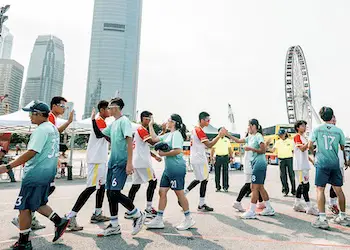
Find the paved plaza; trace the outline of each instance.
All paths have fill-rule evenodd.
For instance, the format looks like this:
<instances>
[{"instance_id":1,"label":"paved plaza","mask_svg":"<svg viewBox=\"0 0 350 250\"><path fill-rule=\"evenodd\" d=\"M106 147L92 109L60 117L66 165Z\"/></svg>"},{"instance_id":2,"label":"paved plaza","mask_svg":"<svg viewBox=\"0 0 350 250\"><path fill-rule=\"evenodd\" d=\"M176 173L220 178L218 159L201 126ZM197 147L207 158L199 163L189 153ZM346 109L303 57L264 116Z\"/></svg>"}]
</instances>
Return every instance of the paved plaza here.
<instances>
[{"instance_id":1,"label":"paved plaza","mask_svg":"<svg viewBox=\"0 0 350 250\"><path fill-rule=\"evenodd\" d=\"M148 230L144 229L135 237L131 237L131 221L123 219L125 209L120 206L119 219L123 234L100 239L96 235L104 225L95 225L88 223L94 207L95 200L93 196L78 215L77 220L84 227L84 231L76 232L68 232L55 244L51 243L53 236L53 224L47 219L38 214L38 219L48 227L32 233L34 249L156 249L160 250L167 249L285 249L350 249L350 228L331 224L331 230L325 231L313 228L310 224L316 217L292 211L292 206L294 201L294 197L282 197L278 166L268 166L266 187L271 197L272 205L276 211L276 215L272 217L261 217L257 220L240 220L240 213L235 211L232 206L244 180L242 171L230 171L230 187L228 193L215 193L214 174L210 174L210 181L208 185L207 203L215 209L213 213L199 213L196 209L199 199L199 186L194 189L188 195L191 210L196 223L195 228L184 232L177 231L174 226L181 222L183 215L173 192L169 192L168 205L164 214L166 228L162 230ZM17 215L17 211L13 210L14 203L19 191L20 183L7 183L3 181L0 184L0 249L5 249L15 242L18 236L18 231L10 222L13 217ZM56 192L50 197L49 204L62 216L70 211L79 194L85 187L85 179L76 179L72 181L56 180ZM143 186L138 193L135 202L138 207L144 209L145 205L145 195L147 186ZM155 163L156 173L160 176L164 167L162 163ZM350 202L350 184L346 182L344 187L346 196ZM187 184L195 177L190 171L185 178ZM107 197L103 209L105 214L109 215ZM310 196L315 203L315 189L313 187ZM249 198L244 198L243 203L246 208L249 204ZM350 180L350 169L346 172L346 180ZM153 206L157 207L158 195L156 194ZM124 191L126 195L131 185L129 182ZM311 184L314 179L314 171L311 170Z\"/></svg>"}]
</instances>

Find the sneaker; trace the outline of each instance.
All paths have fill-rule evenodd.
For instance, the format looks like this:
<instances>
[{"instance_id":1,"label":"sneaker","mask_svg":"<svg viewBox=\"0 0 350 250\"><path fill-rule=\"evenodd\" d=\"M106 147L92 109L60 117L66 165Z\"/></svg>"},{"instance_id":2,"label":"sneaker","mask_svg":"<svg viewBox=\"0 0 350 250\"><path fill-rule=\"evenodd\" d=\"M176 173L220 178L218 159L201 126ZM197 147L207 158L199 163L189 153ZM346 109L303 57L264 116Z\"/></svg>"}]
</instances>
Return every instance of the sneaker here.
<instances>
[{"instance_id":1,"label":"sneaker","mask_svg":"<svg viewBox=\"0 0 350 250\"><path fill-rule=\"evenodd\" d=\"M34 215L32 218L31 229L34 230L38 230L46 228L46 226L41 224L40 223L36 218Z\"/></svg>"},{"instance_id":2,"label":"sneaker","mask_svg":"<svg viewBox=\"0 0 350 250\"><path fill-rule=\"evenodd\" d=\"M319 217L318 217L316 221L313 223L312 224L313 227L323 229L329 229L329 226L327 220L323 221L321 221Z\"/></svg>"},{"instance_id":3,"label":"sneaker","mask_svg":"<svg viewBox=\"0 0 350 250\"><path fill-rule=\"evenodd\" d=\"M198 206L198 209L196 210L203 212L210 212L214 211L214 209L210 207L205 204L202 206Z\"/></svg>"},{"instance_id":4,"label":"sneaker","mask_svg":"<svg viewBox=\"0 0 350 250\"><path fill-rule=\"evenodd\" d=\"M259 214L262 216L274 216L275 214L275 212L273 208L267 208L263 209L263 211Z\"/></svg>"},{"instance_id":5,"label":"sneaker","mask_svg":"<svg viewBox=\"0 0 350 250\"><path fill-rule=\"evenodd\" d=\"M225 191L227 194L228 190L229 189L224 189L224 193Z\"/></svg>"},{"instance_id":6,"label":"sneaker","mask_svg":"<svg viewBox=\"0 0 350 250\"><path fill-rule=\"evenodd\" d=\"M83 227L78 225L77 222L75 215L74 217L70 218L70 222L68 226L68 229L71 231L79 231L83 230ZM64 217L67 218L67 216Z\"/></svg>"},{"instance_id":7,"label":"sneaker","mask_svg":"<svg viewBox=\"0 0 350 250\"><path fill-rule=\"evenodd\" d=\"M338 215L340 211L337 205L335 204L333 205L329 205L329 207L328 207L333 214Z\"/></svg>"},{"instance_id":8,"label":"sneaker","mask_svg":"<svg viewBox=\"0 0 350 250\"><path fill-rule=\"evenodd\" d=\"M218 189L217 187L216 192L221 192L221 189Z\"/></svg>"},{"instance_id":9,"label":"sneaker","mask_svg":"<svg viewBox=\"0 0 350 250\"><path fill-rule=\"evenodd\" d=\"M258 202L256 208L258 209L262 209L266 208L265 203L263 202Z\"/></svg>"},{"instance_id":10,"label":"sneaker","mask_svg":"<svg viewBox=\"0 0 350 250\"><path fill-rule=\"evenodd\" d=\"M319 215L319 211L316 207L312 206L309 208L307 208L306 213L312 215L318 216Z\"/></svg>"},{"instance_id":11,"label":"sneaker","mask_svg":"<svg viewBox=\"0 0 350 250\"><path fill-rule=\"evenodd\" d=\"M112 235L117 235L121 233L120 226L118 225L117 227L113 227L112 224L109 224L102 232L97 234L97 237L104 237Z\"/></svg>"},{"instance_id":12,"label":"sneaker","mask_svg":"<svg viewBox=\"0 0 350 250\"><path fill-rule=\"evenodd\" d=\"M348 227L350 226L350 219L348 218L341 219L339 215L337 216L332 219L331 218L331 222L337 224Z\"/></svg>"},{"instance_id":13,"label":"sneaker","mask_svg":"<svg viewBox=\"0 0 350 250\"><path fill-rule=\"evenodd\" d=\"M11 222L12 224L18 228L19 228L19 218L18 217L14 217Z\"/></svg>"},{"instance_id":14,"label":"sneaker","mask_svg":"<svg viewBox=\"0 0 350 250\"><path fill-rule=\"evenodd\" d=\"M293 210L297 212L301 212L305 213L306 211L304 207L301 203L297 203L293 205Z\"/></svg>"},{"instance_id":15,"label":"sneaker","mask_svg":"<svg viewBox=\"0 0 350 250\"><path fill-rule=\"evenodd\" d=\"M133 224L132 235L135 235L140 232L144 224L146 217L145 213L144 212L140 212L141 214L138 218L134 218Z\"/></svg>"},{"instance_id":16,"label":"sneaker","mask_svg":"<svg viewBox=\"0 0 350 250\"><path fill-rule=\"evenodd\" d=\"M125 212L124 217L126 219L133 219L133 215L132 215L127 212Z\"/></svg>"},{"instance_id":17,"label":"sneaker","mask_svg":"<svg viewBox=\"0 0 350 250\"><path fill-rule=\"evenodd\" d=\"M243 207L241 203L242 202L236 202L233 204L233 208L237 209L239 212L245 212L246 211Z\"/></svg>"},{"instance_id":18,"label":"sneaker","mask_svg":"<svg viewBox=\"0 0 350 250\"><path fill-rule=\"evenodd\" d=\"M149 209L146 208L145 211L146 218L155 218L157 214L157 211L152 207Z\"/></svg>"},{"instance_id":19,"label":"sneaker","mask_svg":"<svg viewBox=\"0 0 350 250\"><path fill-rule=\"evenodd\" d=\"M157 216L149 222L146 222L145 224L147 228L152 229L163 229L165 227L164 224L162 217L158 216Z\"/></svg>"},{"instance_id":20,"label":"sneaker","mask_svg":"<svg viewBox=\"0 0 350 250\"><path fill-rule=\"evenodd\" d=\"M256 218L256 213L252 211L250 209L248 210L240 216L242 217L240 218L245 219L256 219L257 217Z\"/></svg>"},{"instance_id":21,"label":"sneaker","mask_svg":"<svg viewBox=\"0 0 350 250\"><path fill-rule=\"evenodd\" d=\"M175 228L178 230L181 231L187 230L194 226L195 224L195 222L191 216L187 216L183 222Z\"/></svg>"},{"instance_id":22,"label":"sneaker","mask_svg":"<svg viewBox=\"0 0 350 250\"><path fill-rule=\"evenodd\" d=\"M34 249L32 247L31 241L29 241L25 243L21 243L17 242L13 245L12 244L11 249L16 250L30 250Z\"/></svg>"},{"instance_id":23,"label":"sneaker","mask_svg":"<svg viewBox=\"0 0 350 250\"><path fill-rule=\"evenodd\" d=\"M100 223L110 221L110 217L105 217L107 216L102 215L102 213L99 215L94 214L91 216L90 223L94 224L96 223Z\"/></svg>"},{"instance_id":24,"label":"sneaker","mask_svg":"<svg viewBox=\"0 0 350 250\"><path fill-rule=\"evenodd\" d=\"M68 219L62 218L61 221L61 223L57 225L55 225L55 236L53 240L53 242L57 241L64 233L66 230L70 222L70 220Z\"/></svg>"}]
</instances>

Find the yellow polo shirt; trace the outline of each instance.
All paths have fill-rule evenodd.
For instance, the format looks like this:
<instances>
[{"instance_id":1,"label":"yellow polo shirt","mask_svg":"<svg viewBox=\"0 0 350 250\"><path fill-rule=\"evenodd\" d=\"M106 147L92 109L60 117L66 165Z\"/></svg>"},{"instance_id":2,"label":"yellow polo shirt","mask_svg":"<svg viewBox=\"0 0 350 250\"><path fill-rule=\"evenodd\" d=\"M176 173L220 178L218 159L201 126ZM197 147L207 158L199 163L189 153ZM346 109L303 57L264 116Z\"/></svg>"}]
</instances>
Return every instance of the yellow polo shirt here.
<instances>
[{"instance_id":1,"label":"yellow polo shirt","mask_svg":"<svg viewBox=\"0 0 350 250\"><path fill-rule=\"evenodd\" d=\"M274 148L276 149L278 158L282 159L287 158L292 158L293 156L294 144L292 140L288 138L284 140L280 139L275 142L275 144Z\"/></svg>"},{"instance_id":2,"label":"yellow polo shirt","mask_svg":"<svg viewBox=\"0 0 350 250\"><path fill-rule=\"evenodd\" d=\"M224 156L229 155L229 148L231 148L231 144L228 138L224 137L225 138L220 138L216 144L213 147L217 156Z\"/></svg>"}]
</instances>

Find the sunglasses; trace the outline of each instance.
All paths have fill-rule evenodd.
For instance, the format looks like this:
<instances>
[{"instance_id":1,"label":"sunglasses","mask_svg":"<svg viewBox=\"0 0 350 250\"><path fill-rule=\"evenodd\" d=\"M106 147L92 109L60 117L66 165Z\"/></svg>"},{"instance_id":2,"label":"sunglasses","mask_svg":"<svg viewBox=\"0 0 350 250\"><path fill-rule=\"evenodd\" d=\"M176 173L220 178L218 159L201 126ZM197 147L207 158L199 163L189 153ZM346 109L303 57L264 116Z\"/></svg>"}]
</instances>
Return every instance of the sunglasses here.
<instances>
[{"instance_id":1,"label":"sunglasses","mask_svg":"<svg viewBox=\"0 0 350 250\"><path fill-rule=\"evenodd\" d=\"M67 107L63 104L55 104L58 106L64 109Z\"/></svg>"},{"instance_id":2,"label":"sunglasses","mask_svg":"<svg viewBox=\"0 0 350 250\"><path fill-rule=\"evenodd\" d=\"M209 118L203 119L207 122L210 122L212 120Z\"/></svg>"},{"instance_id":3,"label":"sunglasses","mask_svg":"<svg viewBox=\"0 0 350 250\"><path fill-rule=\"evenodd\" d=\"M144 117L145 120L151 120L151 118L149 117Z\"/></svg>"},{"instance_id":4,"label":"sunglasses","mask_svg":"<svg viewBox=\"0 0 350 250\"><path fill-rule=\"evenodd\" d=\"M29 115L32 116L36 116L42 114L39 112L29 112Z\"/></svg>"},{"instance_id":5,"label":"sunglasses","mask_svg":"<svg viewBox=\"0 0 350 250\"><path fill-rule=\"evenodd\" d=\"M108 109L117 108L121 108L117 105L112 105L108 106Z\"/></svg>"}]
</instances>

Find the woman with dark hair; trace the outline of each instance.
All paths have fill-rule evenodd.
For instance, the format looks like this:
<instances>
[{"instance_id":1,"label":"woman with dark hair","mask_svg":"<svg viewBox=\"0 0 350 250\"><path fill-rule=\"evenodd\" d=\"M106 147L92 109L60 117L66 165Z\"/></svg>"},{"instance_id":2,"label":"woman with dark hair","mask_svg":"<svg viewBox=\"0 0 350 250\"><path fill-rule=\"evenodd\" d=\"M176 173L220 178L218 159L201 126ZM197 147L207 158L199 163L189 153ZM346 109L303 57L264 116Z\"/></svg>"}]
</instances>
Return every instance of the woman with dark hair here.
<instances>
[{"instance_id":1,"label":"woman with dark hair","mask_svg":"<svg viewBox=\"0 0 350 250\"><path fill-rule=\"evenodd\" d=\"M184 187L186 171L186 163L183 157L183 144L186 137L186 126L183 124L182 119L179 115L173 114L168 120L167 127L170 132L161 136L157 136L153 127L154 122L152 117L150 124L149 123L150 132L153 141L166 143L169 150L159 150L158 152L160 156L165 157L165 168L160 182L159 197L160 195L157 215L154 219L147 223L146 226L151 229L160 229L164 228L163 215L167 202L167 194L170 188L175 191L179 202L184 211L185 219L181 224L176 227L179 230L186 230L192 227L195 223L190 214L188 201L184 192Z\"/></svg>"},{"instance_id":2,"label":"woman with dark hair","mask_svg":"<svg viewBox=\"0 0 350 250\"><path fill-rule=\"evenodd\" d=\"M245 212L241 217L244 219L255 219L256 215L255 211L257 202L259 197L259 192L265 202L266 208L259 215L267 216L271 216L275 214L275 212L270 203L268 194L264 187L265 177L266 179L267 164L265 154L266 150L266 146L262 134L262 128L257 119L251 119L248 125L249 133L250 135L244 139L239 139L233 136L228 136L237 143L246 143L249 145L244 148L246 152L252 152L251 160L251 164L253 169L252 174L252 187L251 185L252 193L250 209Z\"/></svg>"}]
</instances>

